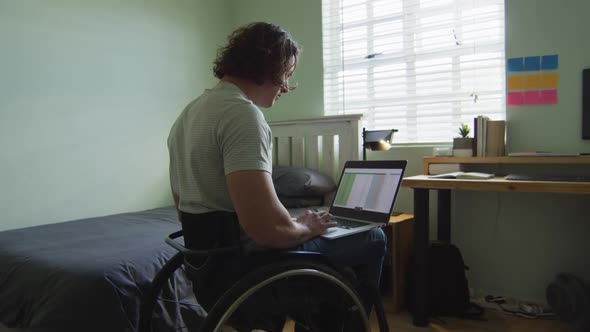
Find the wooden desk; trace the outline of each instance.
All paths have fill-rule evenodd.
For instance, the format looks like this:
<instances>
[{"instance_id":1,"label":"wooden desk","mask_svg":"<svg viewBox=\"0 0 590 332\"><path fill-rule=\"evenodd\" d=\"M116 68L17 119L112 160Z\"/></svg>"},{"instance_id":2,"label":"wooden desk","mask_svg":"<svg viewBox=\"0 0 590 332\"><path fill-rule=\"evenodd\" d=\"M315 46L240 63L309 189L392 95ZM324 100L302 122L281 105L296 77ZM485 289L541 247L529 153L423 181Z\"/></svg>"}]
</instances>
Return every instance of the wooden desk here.
<instances>
[{"instance_id":1,"label":"wooden desk","mask_svg":"<svg viewBox=\"0 0 590 332\"><path fill-rule=\"evenodd\" d=\"M403 178L402 187L412 188L414 192L414 248L415 260L414 264L415 278L415 297L414 324L418 326L428 326L427 307L428 258L429 234L429 190L438 190L438 240L450 242L451 214L451 190L493 191L504 192L530 192L576 194L590 194L590 182L559 182L537 181L514 181L506 180L502 177L486 180L432 179L424 175ZM590 163L590 157L483 157L461 158L450 157L446 158L424 158L423 164L426 175L429 169L429 164L436 163L489 164L533 164L578 165Z\"/></svg>"},{"instance_id":2,"label":"wooden desk","mask_svg":"<svg viewBox=\"0 0 590 332\"><path fill-rule=\"evenodd\" d=\"M590 194L590 183L586 182L568 182L546 181L515 181L505 180L503 176L498 176L492 179L484 180L469 180L447 179L433 179L426 175L407 177L403 179L402 186L412 188L417 188L447 190L462 190L485 191L508 192L531 192L554 193L583 194Z\"/></svg>"}]
</instances>

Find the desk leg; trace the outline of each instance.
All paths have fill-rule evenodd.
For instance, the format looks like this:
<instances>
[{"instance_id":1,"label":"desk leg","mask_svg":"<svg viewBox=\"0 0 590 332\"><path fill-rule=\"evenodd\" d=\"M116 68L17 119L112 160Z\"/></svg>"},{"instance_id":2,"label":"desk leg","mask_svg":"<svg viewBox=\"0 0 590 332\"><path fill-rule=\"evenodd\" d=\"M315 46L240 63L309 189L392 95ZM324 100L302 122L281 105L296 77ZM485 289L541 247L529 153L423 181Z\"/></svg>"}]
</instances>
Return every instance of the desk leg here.
<instances>
[{"instance_id":1,"label":"desk leg","mask_svg":"<svg viewBox=\"0 0 590 332\"><path fill-rule=\"evenodd\" d=\"M414 252L415 256L414 263L414 285L415 289L414 294L414 303L415 309L413 315L413 323L417 326L425 326L429 325L427 309L428 271L429 224L429 189L414 188Z\"/></svg>"},{"instance_id":2,"label":"desk leg","mask_svg":"<svg viewBox=\"0 0 590 332\"><path fill-rule=\"evenodd\" d=\"M438 240L445 242L450 243L451 237L450 228L451 230L451 191L447 189L438 190Z\"/></svg>"}]
</instances>

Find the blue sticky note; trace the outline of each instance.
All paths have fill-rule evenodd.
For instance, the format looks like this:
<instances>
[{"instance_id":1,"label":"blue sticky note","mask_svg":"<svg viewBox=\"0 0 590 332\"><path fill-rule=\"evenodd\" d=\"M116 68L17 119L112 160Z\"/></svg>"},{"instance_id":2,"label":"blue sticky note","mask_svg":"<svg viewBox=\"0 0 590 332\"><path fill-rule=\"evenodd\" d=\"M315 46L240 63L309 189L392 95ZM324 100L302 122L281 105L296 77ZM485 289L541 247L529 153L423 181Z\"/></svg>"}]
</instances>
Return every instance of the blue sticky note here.
<instances>
[{"instance_id":1,"label":"blue sticky note","mask_svg":"<svg viewBox=\"0 0 590 332\"><path fill-rule=\"evenodd\" d=\"M524 65L522 56L518 58L509 58L507 62L508 72L514 72L523 71L524 69Z\"/></svg>"},{"instance_id":2,"label":"blue sticky note","mask_svg":"<svg viewBox=\"0 0 590 332\"><path fill-rule=\"evenodd\" d=\"M541 63L541 68L544 69L557 69L558 67L558 55L544 55L546 56L542 56Z\"/></svg>"},{"instance_id":3,"label":"blue sticky note","mask_svg":"<svg viewBox=\"0 0 590 332\"><path fill-rule=\"evenodd\" d=\"M541 68L541 57L539 56L532 56L528 57L524 57L524 66L526 71L533 71L540 70Z\"/></svg>"}]
</instances>

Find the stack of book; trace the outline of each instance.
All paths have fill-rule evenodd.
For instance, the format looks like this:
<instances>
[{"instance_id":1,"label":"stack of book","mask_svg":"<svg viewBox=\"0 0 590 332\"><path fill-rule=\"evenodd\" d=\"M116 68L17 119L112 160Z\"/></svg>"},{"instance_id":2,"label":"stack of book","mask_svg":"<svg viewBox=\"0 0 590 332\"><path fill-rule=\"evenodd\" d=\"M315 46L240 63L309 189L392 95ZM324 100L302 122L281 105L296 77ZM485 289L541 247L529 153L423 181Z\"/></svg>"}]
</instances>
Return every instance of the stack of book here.
<instances>
[{"instance_id":1,"label":"stack of book","mask_svg":"<svg viewBox=\"0 0 590 332\"><path fill-rule=\"evenodd\" d=\"M505 134L506 120L490 120L490 118L486 116L479 116L474 119L475 156L482 157L488 157L505 156Z\"/></svg>"}]
</instances>

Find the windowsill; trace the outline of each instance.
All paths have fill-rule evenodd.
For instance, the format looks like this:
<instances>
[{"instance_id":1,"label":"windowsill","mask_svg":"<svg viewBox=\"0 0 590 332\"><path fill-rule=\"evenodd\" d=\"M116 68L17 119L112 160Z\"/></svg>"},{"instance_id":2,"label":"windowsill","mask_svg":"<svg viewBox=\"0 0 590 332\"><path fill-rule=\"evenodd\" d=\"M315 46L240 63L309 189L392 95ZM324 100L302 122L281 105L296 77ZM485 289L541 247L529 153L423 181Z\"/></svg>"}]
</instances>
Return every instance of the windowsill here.
<instances>
[{"instance_id":1,"label":"windowsill","mask_svg":"<svg viewBox=\"0 0 590 332\"><path fill-rule=\"evenodd\" d=\"M435 143L404 143L392 144L392 148L390 149L401 148L427 148L442 147L446 147L451 146L454 144L451 142L445 143L437 142Z\"/></svg>"}]
</instances>

